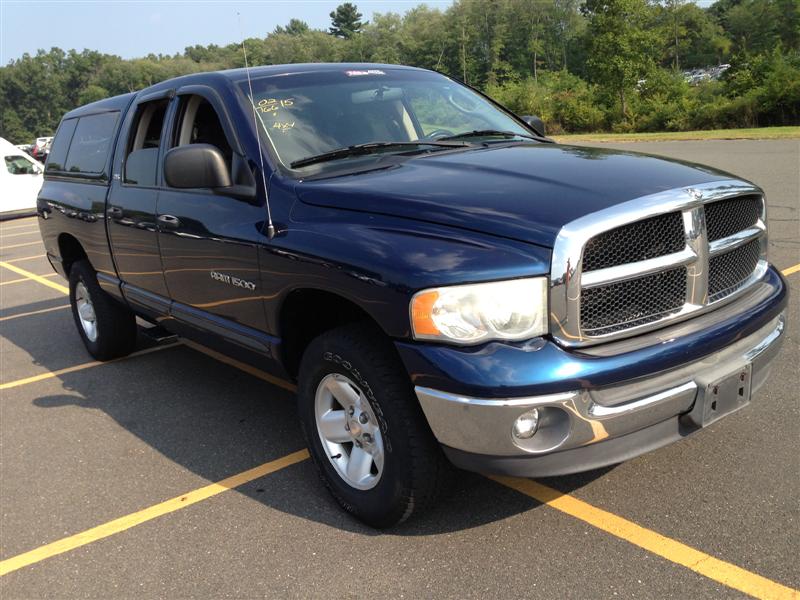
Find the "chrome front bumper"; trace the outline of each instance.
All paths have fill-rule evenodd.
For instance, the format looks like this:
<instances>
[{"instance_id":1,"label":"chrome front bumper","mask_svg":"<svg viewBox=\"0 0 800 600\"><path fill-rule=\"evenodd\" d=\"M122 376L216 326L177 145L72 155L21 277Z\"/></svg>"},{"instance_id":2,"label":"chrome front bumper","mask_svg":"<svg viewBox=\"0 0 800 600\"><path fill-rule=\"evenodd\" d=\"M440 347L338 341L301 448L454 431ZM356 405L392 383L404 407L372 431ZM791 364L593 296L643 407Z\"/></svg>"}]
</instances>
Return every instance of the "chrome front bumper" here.
<instances>
[{"instance_id":1,"label":"chrome front bumper","mask_svg":"<svg viewBox=\"0 0 800 600\"><path fill-rule=\"evenodd\" d=\"M671 370L648 377L592 390L580 390L548 395L506 399L484 399L457 395L417 386L415 390L433 433L457 465L466 468L532 475L550 475L584 470L624 460L670 442L700 426L703 420L695 408L697 399L718 380L739 370L747 374L750 396L766 381L770 363L779 350L785 326L785 315L781 314L756 332L713 354ZM539 409L540 421L538 432L527 441L512 437L512 427L518 416L534 408ZM470 456L492 457L497 465L520 464L517 458L527 458L530 465L521 469L492 465L492 461L469 461ZM542 471L532 467L537 458L546 456L548 467ZM591 445L604 448L602 461L591 455ZM652 436L645 432L652 428ZM562 455L557 461L553 455Z\"/></svg>"}]
</instances>

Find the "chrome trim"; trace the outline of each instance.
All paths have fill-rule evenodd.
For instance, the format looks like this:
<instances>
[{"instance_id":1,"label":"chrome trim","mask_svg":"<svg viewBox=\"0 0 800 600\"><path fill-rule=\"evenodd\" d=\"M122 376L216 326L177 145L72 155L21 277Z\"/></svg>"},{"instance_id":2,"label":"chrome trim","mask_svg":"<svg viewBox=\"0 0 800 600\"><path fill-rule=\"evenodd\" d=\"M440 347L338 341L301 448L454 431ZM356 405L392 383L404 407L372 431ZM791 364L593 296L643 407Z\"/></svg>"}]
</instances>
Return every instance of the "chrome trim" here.
<instances>
[{"instance_id":1,"label":"chrome trim","mask_svg":"<svg viewBox=\"0 0 800 600\"><path fill-rule=\"evenodd\" d=\"M724 238L710 242L709 247L709 251L712 256L732 250L758 238L765 233L766 227L763 222L759 219L755 226L743 230Z\"/></svg>"},{"instance_id":2,"label":"chrome trim","mask_svg":"<svg viewBox=\"0 0 800 600\"><path fill-rule=\"evenodd\" d=\"M644 398L635 401L613 406L606 406L598 404L592 404L589 410L590 417L602 418L613 417L629 413L633 411L644 409L652 405L684 394L688 392L694 393L697 389L697 385L693 380L684 384Z\"/></svg>"},{"instance_id":3,"label":"chrome trim","mask_svg":"<svg viewBox=\"0 0 800 600\"><path fill-rule=\"evenodd\" d=\"M768 350L783 333L785 329L785 324L786 320L785 315L781 314L778 319L777 324L772 332L758 344L745 353L744 358L749 362L751 362Z\"/></svg>"},{"instance_id":4,"label":"chrome trim","mask_svg":"<svg viewBox=\"0 0 800 600\"><path fill-rule=\"evenodd\" d=\"M737 180L721 180L689 187L673 189L634 199L582 217L565 225L558 234L553 250L550 280L550 328L552 336L563 346L585 346L629 337L660 328L669 323L677 322L707 311L731 301L766 273L766 203L759 188ZM615 277L632 278L636 269L647 269L642 274L655 267L655 261L667 268L678 255L686 262L688 280L686 301L682 307L656 320L620 331L593 336L582 330L580 319L581 288L594 286L613 281ZM606 231L638 221L663 214L682 211L687 249L680 253L586 273L582 273L583 251L589 240ZM761 239L761 261L751 276L730 294L712 301L708 299L708 263L713 247L715 254L734 247L751 239ZM756 227L745 230L750 235L750 229L759 229L744 241L739 233L711 244L707 240L704 205L709 203L742 195L757 194L762 200L762 217Z\"/></svg>"},{"instance_id":5,"label":"chrome trim","mask_svg":"<svg viewBox=\"0 0 800 600\"><path fill-rule=\"evenodd\" d=\"M542 396L538 396L534 399L526 398L486 399L459 395L424 387L416 386L417 396L421 393L429 397L435 398L459 404L476 407L520 407L528 409L533 407L537 404L559 404L571 400L578 392L568 392Z\"/></svg>"},{"instance_id":6,"label":"chrome trim","mask_svg":"<svg viewBox=\"0 0 800 600\"><path fill-rule=\"evenodd\" d=\"M687 244L695 253L697 260L687 268L687 280L685 306L696 307L702 306L706 302L708 290L708 277L707 272L708 258L708 246L705 213L702 207L694 207L683 212L684 227Z\"/></svg>"},{"instance_id":7,"label":"chrome trim","mask_svg":"<svg viewBox=\"0 0 800 600\"><path fill-rule=\"evenodd\" d=\"M690 264L697 260L697 255L688 245L683 251L650 259L607 268L584 272L582 276L582 288L589 288L610 283L618 282L636 278L666 269Z\"/></svg>"},{"instance_id":8,"label":"chrome trim","mask_svg":"<svg viewBox=\"0 0 800 600\"><path fill-rule=\"evenodd\" d=\"M690 412L700 391L710 383L750 364L751 372L751 390L754 394L769 375L771 361L780 349L785 329L785 314L781 314L750 335L709 355L689 361L673 369L591 390L577 390L538 396L507 398L478 398L419 386L415 386L415 392L430 427L438 441L448 447L471 453L495 456L535 456L584 446L626 435ZM516 418L535 407L541 412L539 430L531 439L522 441L513 439L511 432Z\"/></svg>"}]
</instances>

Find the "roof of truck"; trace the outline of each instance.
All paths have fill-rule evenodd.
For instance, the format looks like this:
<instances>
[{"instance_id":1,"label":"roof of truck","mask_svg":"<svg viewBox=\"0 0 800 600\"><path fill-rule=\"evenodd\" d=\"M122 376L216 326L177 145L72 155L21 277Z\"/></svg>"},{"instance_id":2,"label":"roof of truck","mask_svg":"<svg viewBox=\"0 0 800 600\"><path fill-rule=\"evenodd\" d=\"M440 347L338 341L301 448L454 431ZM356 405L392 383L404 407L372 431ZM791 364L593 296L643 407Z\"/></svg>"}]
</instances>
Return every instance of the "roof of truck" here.
<instances>
[{"instance_id":1,"label":"roof of truck","mask_svg":"<svg viewBox=\"0 0 800 600\"><path fill-rule=\"evenodd\" d=\"M126 109L137 93L133 92L104 99L88 104L79 107L67 113L63 119L78 117L98 113L114 111L121 111Z\"/></svg>"},{"instance_id":2,"label":"roof of truck","mask_svg":"<svg viewBox=\"0 0 800 600\"><path fill-rule=\"evenodd\" d=\"M376 69L390 69L423 70L415 67L393 64L367 63L301 63L299 64L290 64L255 66L250 68L251 77L322 71L352 71ZM246 77L246 69L240 68L221 71L218 72L230 79L237 80Z\"/></svg>"}]
</instances>

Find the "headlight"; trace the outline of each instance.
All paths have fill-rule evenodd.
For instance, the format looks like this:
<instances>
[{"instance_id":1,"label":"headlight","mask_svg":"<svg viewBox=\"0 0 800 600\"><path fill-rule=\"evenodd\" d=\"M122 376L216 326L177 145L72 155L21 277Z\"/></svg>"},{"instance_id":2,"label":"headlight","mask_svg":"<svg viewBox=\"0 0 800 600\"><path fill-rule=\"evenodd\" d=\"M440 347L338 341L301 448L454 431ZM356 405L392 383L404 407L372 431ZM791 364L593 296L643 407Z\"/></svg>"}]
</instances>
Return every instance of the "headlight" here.
<instances>
[{"instance_id":1,"label":"headlight","mask_svg":"<svg viewBox=\"0 0 800 600\"><path fill-rule=\"evenodd\" d=\"M412 297L411 306L412 333L415 339L436 340L461 344L474 344L493 339L512 340L524 340L547 333L547 278L530 278L524 279L436 288L419 292Z\"/></svg>"}]
</instances>

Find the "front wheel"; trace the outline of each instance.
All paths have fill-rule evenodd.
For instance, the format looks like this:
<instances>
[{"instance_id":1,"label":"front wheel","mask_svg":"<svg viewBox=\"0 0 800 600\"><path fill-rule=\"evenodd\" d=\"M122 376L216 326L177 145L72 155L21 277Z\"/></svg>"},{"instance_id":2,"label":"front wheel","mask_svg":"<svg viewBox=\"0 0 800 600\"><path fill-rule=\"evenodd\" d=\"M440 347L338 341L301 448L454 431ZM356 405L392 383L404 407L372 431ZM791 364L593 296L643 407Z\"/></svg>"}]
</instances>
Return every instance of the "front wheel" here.
<instances>
[{"instance_id":1,"label":"front wheel","mask_svg":"<svg viewBox=\"0 0 800 600\"><path fill-rule=\"evenodd\" d=\"M401 522L433 503L448 466L425 420L407 376L393 350L378 333L363 325L349 325L325 333L311 343L305 352L300 367L298 394L298 408L301 423L312 458L324 483L343 508L367 524L379 528L388 527Z\"/></svg>"},{"instance_id":2,"label":"front wheel","mask_svg":"<svg viewBox=\"0 0 800 600\"><path fill-rule=\"evenodd\" d=\"M135 348L137 336L137 328L134 314L125 306L114 299L101 289L94 270L87 260L79 260L71 266L69 274L69 293L73 316L79 333L89 353L98 360L109 360L130 354Z\"/></svg>"}]
</instances>

